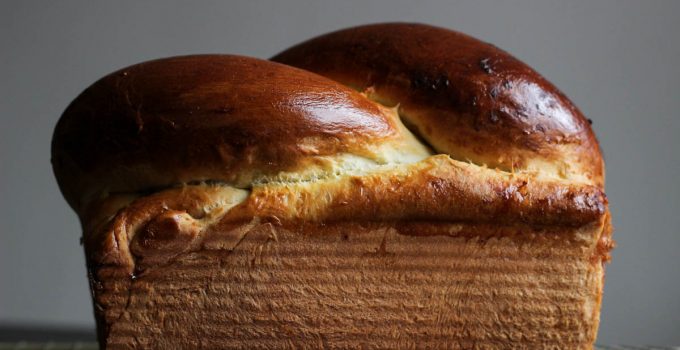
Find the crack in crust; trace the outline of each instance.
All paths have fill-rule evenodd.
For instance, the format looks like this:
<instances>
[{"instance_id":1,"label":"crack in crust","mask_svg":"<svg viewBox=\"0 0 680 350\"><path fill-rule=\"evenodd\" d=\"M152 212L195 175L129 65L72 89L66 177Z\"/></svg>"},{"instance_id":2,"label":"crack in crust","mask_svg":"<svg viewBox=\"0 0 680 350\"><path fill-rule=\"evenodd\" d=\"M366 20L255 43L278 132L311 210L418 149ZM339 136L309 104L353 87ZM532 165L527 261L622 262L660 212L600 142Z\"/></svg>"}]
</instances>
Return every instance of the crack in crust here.
<instances>
[{"instance_id":1,"label":"crack in crust","mask_svg":"<svg viewBox=\"0 0 680 350\"><path fill-rule=\"evenodd\" d=\"M220 236L221 242L232 241L219 247L226 249L242 240L253 221L262 219L281 225L351 221L373 222L378 221L429 221L468 224L491 223L511 226L516 224L536 226L577 227L599 222L606 214L606 197L598 187L557 180L539 180L527 174L510 174L457 161L445 155L437 155L414 164L309 182L275 182L256 185L248 191L221 184L201 184L168 189L130 201L110 199L119 206L93 208L98 215L83 217L91 231L85 242L91 259L97 263L130 266L130 270L145 265L162 265L177 255L193 250L206 248L212 235Z\"/></svg>"}]
</instances>

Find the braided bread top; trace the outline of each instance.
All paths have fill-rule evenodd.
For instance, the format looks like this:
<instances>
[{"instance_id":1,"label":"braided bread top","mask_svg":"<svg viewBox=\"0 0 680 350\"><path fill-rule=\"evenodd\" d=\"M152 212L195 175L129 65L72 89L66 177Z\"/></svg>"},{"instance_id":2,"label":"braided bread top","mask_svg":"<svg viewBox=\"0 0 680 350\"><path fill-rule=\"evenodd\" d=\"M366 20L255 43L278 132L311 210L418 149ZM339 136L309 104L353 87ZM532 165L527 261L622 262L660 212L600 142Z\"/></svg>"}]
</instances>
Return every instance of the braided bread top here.
<instances>
[{"instance_id":1,"label":"braided bread top","mask_svg":"<svg viewBox=\"0 0 680 350\"><path fill-rule=\"evenodd\" d=\"M165 227L161 246L179 236L172 247L173 254L208 240L230 235L209 226L227 227L264 218L278 224L338 221L418 221L565 226L604 225L608 210L603 188L603 166L600 150L588 122L566 97L533 70L501 50L460 33L424 25L384 24L348 29L313 39L273 57L278 63L240 56L218 55L185 56L150 61L119 70L94 83L71 103L56 126L52 146L53 168L64 196L81 217L91 258L99 262L134 265L133 255L155 250L157 227Z\"/></svg>"}]
</instances>

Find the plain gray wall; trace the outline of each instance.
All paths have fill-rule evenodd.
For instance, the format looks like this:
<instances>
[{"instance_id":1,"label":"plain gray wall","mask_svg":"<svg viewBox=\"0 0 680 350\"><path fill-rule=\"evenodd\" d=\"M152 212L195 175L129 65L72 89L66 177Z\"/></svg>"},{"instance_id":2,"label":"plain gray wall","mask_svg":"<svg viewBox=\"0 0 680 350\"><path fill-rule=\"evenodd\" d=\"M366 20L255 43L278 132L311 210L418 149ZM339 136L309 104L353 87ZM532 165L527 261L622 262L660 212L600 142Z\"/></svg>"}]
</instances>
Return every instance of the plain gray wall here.
<instances>
[{"instance_id":1,"label":"plain gray wall","mask_svg":"<svg viewBox=\"0 0 680 350\"><path fill-rule=\"evenodd\" d=\"M77 219L60 195L51 170L49 155L53 126L68 103L96 79L116 69L153 58L194 53L234 53L265 58L301 40L342 27L381 21L418 21L456 29L498 45L534 67L565 92L592 119L607 161L607 184L618 246L608 267L599 342L614 344L680 344L680 210L680 156L680 115L680 1L568 1L473 1L467 2L381 1L338 1L150 2L3 2L0 6L0 153L0 323L94 327Z\"/></svg>"}]
</instances>

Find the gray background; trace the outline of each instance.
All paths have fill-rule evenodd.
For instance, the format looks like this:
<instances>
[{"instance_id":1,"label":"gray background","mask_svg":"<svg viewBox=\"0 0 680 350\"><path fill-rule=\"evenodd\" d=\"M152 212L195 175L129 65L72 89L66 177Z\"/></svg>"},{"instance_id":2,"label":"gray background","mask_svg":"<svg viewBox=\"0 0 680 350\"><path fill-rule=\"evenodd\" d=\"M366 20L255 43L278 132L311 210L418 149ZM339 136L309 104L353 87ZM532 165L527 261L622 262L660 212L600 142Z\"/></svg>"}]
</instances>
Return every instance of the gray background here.
<instances>
[{"instance_id":1,"label":"gray background","mask_svg":"<svg viewBox=\"0 0 680 350\"><path fill-rule=\"evenodd\" d=\"M607 184L618 244L608 267L599 342L614 344L680 344L680 236L679 187L680 169L680 128L678 83L680 79L680 1L598 1L505 1L501 2L383 1L205 2L70 2L60 1L1 3L0 15L0 324L94 328L77 219L60 195L51 170L49 151L52 130L62 111L77 94L101 76L129 64L160 57L196 53L235 53L265 58L301 40L342 27L380 21L419 21L457 29L500 46L535 68L564 91L593 121L607 161Z\"/></svg>"}]
</instances>

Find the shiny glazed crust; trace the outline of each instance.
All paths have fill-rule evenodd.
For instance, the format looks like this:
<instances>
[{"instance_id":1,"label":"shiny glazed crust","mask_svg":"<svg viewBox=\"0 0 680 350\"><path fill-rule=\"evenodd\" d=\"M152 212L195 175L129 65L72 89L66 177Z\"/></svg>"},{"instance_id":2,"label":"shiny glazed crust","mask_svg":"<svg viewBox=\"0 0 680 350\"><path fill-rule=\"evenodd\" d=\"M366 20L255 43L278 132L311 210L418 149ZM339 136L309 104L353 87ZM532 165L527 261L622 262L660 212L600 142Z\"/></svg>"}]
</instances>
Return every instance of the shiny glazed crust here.
<instances>
[{"instance_id":1,"label":"shiny glazed crust","mask_svg":"<svg viewBox=\"0 0 680 350\"><path fill-rule=\"evenodd\" d=\"M202 181L219 181L247 188L258 176L275 175L282 171L294 172L310 166L314 158L347 153L380 161L379 146L389 145L391 141L401 141L393 121L387 115L388 109L371 102L356 92L322 77L290 67L251 58L222 55L203 55L171 58L147 62L123 69L100 80L84 91L65 111L56 128L53 140L53 166L64 195L76 211L93 199L104 197L111 193L149 191L182 183Z\"/></svg>"},{"instance_id":2,"label":"shiny glazed crust","mask_svg":"<svg viewBox=\"0 0 680 350\"><path fill-rule=\"evenodd\" d=\"M71 103L56 126L52 147L52 164L63 194L81 218L101 345L113 348L178 346L185 347L361 347L368 344L362 335L378 333L383 348L410 347L434 341L456 348L567 345L587 349L595 340L599 315L604 263L612 246L602 158L590 125L569 100L535 72L503 51L457 32L423 25L384 24L354 28L326 35L294 47L273 58L283 64L239 56L211 55L177 57L147 62L122 69L96 82ZM461 287L467 296L441 304L430 297ZM422 284L409 291L398 270L411 271ZM361 314L344 302L349 299L377 309ZM402 292L421 301L402 306ZM513 318L508 305L516 305L525 313ZM477 307L478 317L460 310ZM503 270L526 276L512 279ZM330 279L316 276L316 272L336 276ZM414 254L428 262L422 267ZM493 296L504 293L503 303Z\"/></svg>"},{"instance_id":3,"label":"shiny glazed crust","mask_svg":"<svg viewBox=\"0 0 680 350\"><path fill-rule=\"evenodd\" d=\"M572 179L578 178L602 186L604 169L598 144L586 118L562 93L531 68L498 48L461 33L441 28L419 24L389 23L364 26L342 30L315 38L293 47L275 56L272 60L305 69L328 77L366 93L373 99L392 106L399 106L400 115L438 152L448 154L458 159L510 171L514 169L531 169Z\"/></svg>"}]
</instances>

